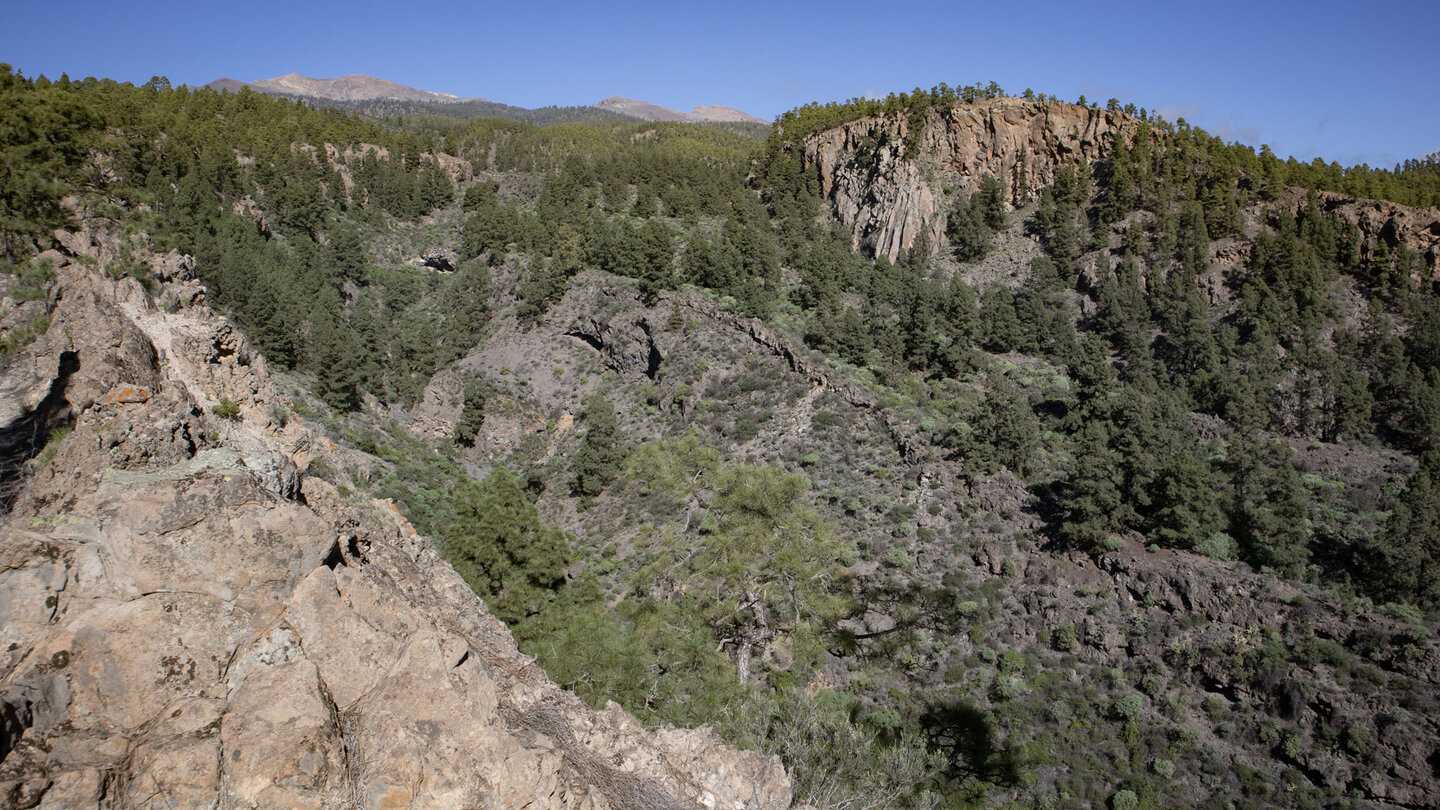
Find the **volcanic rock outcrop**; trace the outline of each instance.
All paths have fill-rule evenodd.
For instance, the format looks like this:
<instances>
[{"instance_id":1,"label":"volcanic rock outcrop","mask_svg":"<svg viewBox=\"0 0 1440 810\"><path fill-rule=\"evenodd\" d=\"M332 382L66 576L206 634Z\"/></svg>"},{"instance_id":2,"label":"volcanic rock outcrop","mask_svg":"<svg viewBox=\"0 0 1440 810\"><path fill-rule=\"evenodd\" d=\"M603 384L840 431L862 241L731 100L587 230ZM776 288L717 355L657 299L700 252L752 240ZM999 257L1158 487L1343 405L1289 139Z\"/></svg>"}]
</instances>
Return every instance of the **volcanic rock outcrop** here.
<instances>
[{"instance_id":1,"label":"volcanic rock outcrop","mask_svg":"<svg viewBox=\"0 0 1440 810\"><path fill-rule=\"evenodd\" d=\"M87 232L64 237L47 332L0 368L9 511L0 522L0 807L453 808L781 808L790 806L790 785L777 758L726 749L709 730L645 730L615 705L596 712L549 680L426 540L382 503L357 501L300 472L315 456L332 452L294 420L259 357L224 320L209 312L186 259L156 256L150 290L133 277L113 281L103 275L115 237Z\"/></svg>"},{"instance_id":2,"label":"volcanic rock outcrop","mask_svg":"<svg viewBox=\"0 0 1440 810\"><path fill-rule=\"evenodd\" d=\"M1054 183L1057 170L1084 161L1092 168L1108 158L1112 134L1118 133L1132 146L1141 122L1125 113L1058 102L1002 98L958 103L929 111L918 133L911 132L912 120L904 113L868 116L807 136L801 146L806 166L818 173L821 193L835 218L850 232L852 248L896 260L924 232L934 250L943 244L949 191L973 192L985 175L999 179L1009 199L1029 199ZM1432 277L1440 270L1440 212L1325 192L1318 195L1321 208L1359 226L1368 256L1383 241L1391 251L1401 244L1417 255ZM1306 203L1304 193L1285 195L1292 210Z\"/></svg>"},{"instance_id":3,"label":"volcanic rock outcrop","mask_svg":"<svg viewBox=\"0 0 1440 810\"><path fill-rule=\"evenodd\" d=\"M1365 258L1374 260L1383 243L1385 252L1393 252L1402 247L1417 257L1422 267L1432 279L1440 275L1440 210L1402 205L1385 200L1358 199L1330 192L1322 192L1316 195L1318 205L1324 212L1337 214L1342 220L1355 224L1361 233ZM1291 197L1293 207L1297 210L1307 204L1305 195L1294 189Z\"/></svg>"},{"instance_id":4,"label":"volcanic rock outcrop","mask_svg":"<svg viewBox=\"0 0 1440 810\"><path fill-rule=\"evenodd\" d=\"M1107 156L1110 136L1116 131L1131 139L1140 122L1122 113L1057 102L1006 98L965 103L930 111L918 133L912 133L910 118L902 114L867 116L809 136L803 143L805 164L818 170L822 192L836 218L852 233L852 247L895 260L924 231L933 245L941 244L945 226L944 199L946 185L973 192L984 175L996 176L1011 196L1023 184L1023 193L1032 194L1053 183L1057 171L1082 159L1094 162ZM917 146L907 158L907 141Z\"/></svg>"}]
</instances>

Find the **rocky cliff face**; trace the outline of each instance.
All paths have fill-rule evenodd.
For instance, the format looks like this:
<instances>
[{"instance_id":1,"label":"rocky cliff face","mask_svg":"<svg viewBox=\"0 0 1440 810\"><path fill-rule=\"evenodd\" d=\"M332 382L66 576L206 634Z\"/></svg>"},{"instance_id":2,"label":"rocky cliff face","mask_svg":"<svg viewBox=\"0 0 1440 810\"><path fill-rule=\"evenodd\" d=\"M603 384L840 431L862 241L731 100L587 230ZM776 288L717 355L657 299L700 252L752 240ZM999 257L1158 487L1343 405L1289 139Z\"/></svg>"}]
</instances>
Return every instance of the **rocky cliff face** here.
<instances>
[{"instance_id":1,"label":"rocky cliff face","mask_svg":"<svg viewBox=\"0 0 1440 810\"><path fill-rule=\"evenodd\" d=\"M1333 213L1358 227L1364 241L1363 249L1366 259L1374 260L1383 242L1385 251L1393 253L1402 246L1419 258L1422 270L1431 278L1440 277L1440 210L1406 206L1383 200L1357 199L1329 192L1321 192L1317 197L1318 204L1326 213ZM1290 196L1292 206L1297 210L1307 204L1305 195L1296 190Z\"/></svg>"},{"instance_id":2,"label":"rocky cliff face","mask_svg":"<svg viewBox=\"0 0 1440 810\"><path fill-rule=\"evenodd\" d=\"M0 369L1 430L12 509L0 522L0 807L272 807L783 808L790 804L789 782L777 759L725 749L709 731L644 730L615 705L595 712L548 680L423 537L383 504L351 500L298 470L330 449L294 422L259 358L225 322L209 312L182 256L151 260L159 286L148 292L136 279L109 280L99 272L115 253L113 236L65 235L66 251L50 257L59 268L49 330ZM238 420L219 420L208 408L225 398L239 404Z\"/></svg>"},{"instance_id":3,"label":"rocky cliff face","mask_svg":"<svg viewBox=\"0 0 1440 810\"><path fill-rule=\"evenodd\" d=\"M836 219L851 232L852 248L896 260L924 232L935 250L942 244L946 224L945 207L947 188L971 193L986 174L998 178L1011 199L1030 197L1054 182L1056 170L1083 160L1093 163L1107 159L1111 134L1119 132L1132 144L1140 122L1125 114L1059 102L1034 102L1011 98L962 103L929 114L916 138L914 157L905 158L911 123L905 114L865 117L808 137L803 145L805 163L819 172L822 194ZM1318 197L1321 208L1359 226L1368 259L1382 241L1391 252L1402 245L1414 253L1432 278L1440 274L1440 211L1322 192ZM1290 192L1277 203L1295 209L1305 205L1305 194Z\"/></svg>"},{"instance_id":4,"label":"rocky cliff face","mask_svg":"<svg viewBox=\"0 0 1440 810\"><path fill-rule=\"evenodd\" d=\"M1011 98L956 104L953 108L931 111L917 135L918 159L905 159L906 143L912 136L906 115L869 116L811 136L804 143L805 163L818 169L823 194L837 219L852 233L852 247L896 259L923 231L938 247L945 228L944 201L946 186L972 192L985 174L999 178L1012 198L1019 187L1030 194L1052 184L1057 170L1082 159L1094 162L1107 156L1110 134L1117 131L1132 139L1139 122L1121 113L1056 102L1033 102Z\"/></svg>"}]
</instances>

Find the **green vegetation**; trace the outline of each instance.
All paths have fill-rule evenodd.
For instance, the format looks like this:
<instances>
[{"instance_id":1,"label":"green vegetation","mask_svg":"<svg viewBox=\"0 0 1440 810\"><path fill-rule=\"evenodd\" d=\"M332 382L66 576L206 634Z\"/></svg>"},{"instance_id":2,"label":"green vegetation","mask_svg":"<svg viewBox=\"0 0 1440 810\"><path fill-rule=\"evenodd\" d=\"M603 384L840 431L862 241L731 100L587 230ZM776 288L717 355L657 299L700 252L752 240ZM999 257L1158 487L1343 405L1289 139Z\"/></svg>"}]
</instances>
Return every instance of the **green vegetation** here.
<instances>
[{"instance_id":1,"label":"green vegetation","mask_svg":"<svg viewBox=\"0 0 1440 810\"><path fill-rule=\"evenodd\" d=\"M69 425L63 425L52 430L47 437L45 446L35 458L34 464L35 470L42 470L48 467L58 451L60 442L67 436L73 432L73 427Z\"/></svg>"},{"instance_id":2,"label":"green vegetation","mask_svg":"<svg viewBox=\"0 0 1440 810\"><path fill-rule=\"evenodd\" d=\"M29 320L10 329L0 339L0 357L10 355L32 343L47 331L50 327L51 319L48 315L41 313L35 315Z\"/></svg>"},{"instance_id":3,"label":"green vegetation","mask_svg":"<svg viewBox=\"0 0 1440 810\"><path fill-rule=\"evenodd\" d=\"M580 417L587 430L582 444L574 459L575 478L571 488L574 494L584 497L593 497L600 494L620 473L626 454L620 431L618 418L612 406L600 394L591 394L585 398Z\"/></svg>"},{"instance_id":4,"label":"green vegetation","mask_svg":"<svg viewBox=\"0 0 1440 810\"><path fill-rule=\"evenodd\" d=\"M211 412L217 417L223 420L230 421L237 421L240 417L240 413L238 404L227 397L222 397L220 401L211 407Z\"/></svg>"},{"instance_id":5,"label":"green vegetation","mask_svg":"<svg viewBox=\"0 0 1440 810\"><path fill-rule=\"evenodd\" d=\"M456 486L454 519L444 528L444 554L464 579L484 598L495 615L510 624L538 613L563 581L570 554L569 544L561 532L543 525L537 509L526 497L517 480L503 468L498 468L480 483L465 479Z\"/></svg>"},{"instance_id":6,"label":"green vegetation","mask_svg":"<svg viewBox=\"0 0 1440 810\"><path fill-rule=\"evenodd\" d=\"M1440 547L1440 305L1428 262L1399 240L1363 234L1324 191L1432 205L1440 199L1436 156L1389 171L1280 160L1114 101L1086 115L1132 115L1135 129L1111 139L1102 161L1061 165L1046 189L987 175L949 193L942 245L921 237L895 261L852 252L852 235L830 222L800 140L825 128L871 116L890 135L859 136L854 165L864 168L882 148L919 160L919 128L1002 92L992 82L788 112L763 144L734 129L596 119L583 123L420 117L380 122L252 94L22 78L0 70L0 189L7 283L18 314L4 323L3 355L44 334L55 271L37 260L74 196L158 249L190 252L215 304L228 310L268 360L311 389L294 410L369 459L354 470L311 468L350 493L393 500L559 682L596 706L615 699L646 723L714 724L730 741L783 755L802 798L819 806L1167 806L1193 801L1198 785L1241 806L1331 804L1311 752L1363 764L1430 704L1415 674L1431 650ZM643 372L617 372L611 346L592 369L515 356L570 329L577 279L608 329L639 328L667 352ZM1128 577L1106 567L1132 552L1159 565L1178 556L1191 570L1264 571L1254 580L1295 595L1283 626L1228 629L1213 615L1273 593L1215 595L1194 584ZM415 437L405 423L439 369L462 380L454 432ZM1394 699L1384 721L1305 709L1332 680L1373 706ZM102 269L146 283L146 265L128 255ZM1332 613L1356 620L1350 637L1315 632ZM455 250L434 272L413 261L437 244ZM1059 566L1108 576L1070 582ZM234 420L239 406L224 399L211 412ZM556 427L579 404L577 432ZM1379 459L1356 473L1338 458Z\"/></svg>"},{"instance_id":7,"label":"green vegetation","mask_svg":"<svg viewBox=\"0 0 1440 810\"><path fill-rule=\"evenodd\" d=\"M468 446L474 446L479 430L483 424L486 399L484 388L478 381L470 380L464 384L462 410L455 429L454 438L457 443Z\"/></svg>"}]
</instances>

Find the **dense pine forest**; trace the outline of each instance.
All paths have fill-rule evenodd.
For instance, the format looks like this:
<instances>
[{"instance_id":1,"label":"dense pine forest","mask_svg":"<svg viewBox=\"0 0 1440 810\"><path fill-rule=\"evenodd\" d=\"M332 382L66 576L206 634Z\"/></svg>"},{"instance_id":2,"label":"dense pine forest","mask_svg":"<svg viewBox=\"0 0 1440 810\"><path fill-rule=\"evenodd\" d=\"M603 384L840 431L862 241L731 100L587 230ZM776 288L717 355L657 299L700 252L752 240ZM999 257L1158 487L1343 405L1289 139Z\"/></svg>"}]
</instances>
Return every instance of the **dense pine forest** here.
<instances>
[{"instance_id":1,"label":"dense pine forest","mask_svg":"<svg viewBox=\"0 0 1440 810\"><path fill-rule=\"evenodd\" d=\"M1423 228L1440 217L1440 156L1385 169L1281 159L1120 102L1078 103L1078 116L1117 115L1099 161L1067 161L1038 192L1022 177L966 177L945 188L940 239L922 232L894 260L859 243L836 218L806 142L861 119L879 122L850 165L877 176L883 152L925 166L924 127L1007 97L994 83L797 108L759 138L743 127L641 122L609 116L577 123L429 116L370 118L251 93L20 76L0 67L0 224L7 295L0 361L49 325L22 305L54 295L43 260L57 230L103 225L124 233L130 255L102 269L149 285L147 255L189 253L209 295L293 387L293 415L329 435L355 464L307 470L355 498L390 498L452 563L556 681L597 706L614 699L646 723L711 724L731 742L782 755L802 799L820 808L913 807L1421 806L1371 779L1381 771L1409 785L1436 785L1437 610L1440 606L1440 292L1435 254L1351 214L1356 199L1406 208ZM1026 103L1072 107L1025 90ZM450 413L439 432L419 416Z\"/></svg>"}]
</instances>

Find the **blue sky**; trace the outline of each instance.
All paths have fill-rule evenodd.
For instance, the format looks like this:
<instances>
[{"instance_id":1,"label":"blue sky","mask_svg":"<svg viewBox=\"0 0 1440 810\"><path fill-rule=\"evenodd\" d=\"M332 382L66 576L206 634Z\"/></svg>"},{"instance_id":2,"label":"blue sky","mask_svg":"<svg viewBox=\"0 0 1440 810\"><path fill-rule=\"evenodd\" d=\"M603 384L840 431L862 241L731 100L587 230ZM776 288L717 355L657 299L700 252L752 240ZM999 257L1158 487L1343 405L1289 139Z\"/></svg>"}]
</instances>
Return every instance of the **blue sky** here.
<instances>
[{"instance_id":1,"label":"blue sky","mask_svg":"<svg viewBox=\"0 0 1440 810\"><path fill-rule=\"evenodd\" d=\"M329 3L85 2L10 2L0 34L0 58L29 75L98 76L139 83L163 74L176 83L200 84L225 76L249 81L294 72L324 78L360 72L425 89L525 106L590 104L615 94L685 110L700 104L725 104L768 119L805 102L994 80L1015 95L1029 87L1067 100L1120 98L1253 146L1268 142L1277 154L1385 166L1440 150L1440 9L1433 0L1364 2L1230 0L1072 3L934 2L859 3L732 0L706 3L492 2Z\"/></svg>"}]
</instances>

